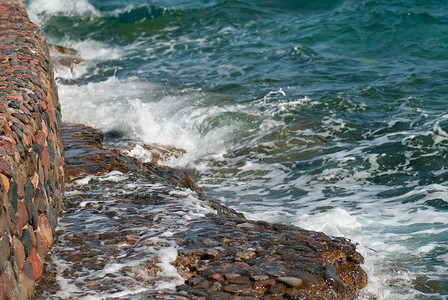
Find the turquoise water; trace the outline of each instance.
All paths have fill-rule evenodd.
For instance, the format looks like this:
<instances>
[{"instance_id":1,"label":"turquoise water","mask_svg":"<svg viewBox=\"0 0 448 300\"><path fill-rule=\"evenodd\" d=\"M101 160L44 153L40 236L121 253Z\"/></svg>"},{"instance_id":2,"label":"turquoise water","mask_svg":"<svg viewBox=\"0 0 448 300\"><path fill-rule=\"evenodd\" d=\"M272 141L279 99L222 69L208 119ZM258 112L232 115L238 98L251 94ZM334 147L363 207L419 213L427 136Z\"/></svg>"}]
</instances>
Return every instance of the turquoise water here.
<instances>
[{"instance_id":1,"label":"turquoise water","mask_svg":"<svg viewBox=\"0 0 448 300\"><path fill-rule=\"evenodd\" d=\"M357 242L366 260L364 267L369 273L370 282L364 296L374 294L380 299L446 299L448 295L448 38L448 5L443 1L351 1L221 0L116 1L110 0L30 0L25 2L32 19L40 26L50 42L77 49L86 61L72 69L63 67L58 70L60 96L65 122L81 122L106 130L119 130L141 143L170 145L187 150L183 157L166 162L191 173L208 197L243 212L247 217L291 224L333 235L343 235ZM140 146L129 153L144 158L148 155Z\"/></svg>"}]
</instances>

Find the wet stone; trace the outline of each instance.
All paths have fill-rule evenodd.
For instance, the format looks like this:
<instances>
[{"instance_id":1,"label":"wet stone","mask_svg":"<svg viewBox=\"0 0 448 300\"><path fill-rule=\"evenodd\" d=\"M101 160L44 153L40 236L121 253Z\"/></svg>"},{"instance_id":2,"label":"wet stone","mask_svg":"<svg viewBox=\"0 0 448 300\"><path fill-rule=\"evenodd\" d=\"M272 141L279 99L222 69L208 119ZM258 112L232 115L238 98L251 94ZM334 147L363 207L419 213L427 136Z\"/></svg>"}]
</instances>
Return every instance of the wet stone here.
<instances>
[{"instance_id":1,"label":"wet stone","mask_svg":"<svg viewBox=\"0 0 448 300\"><path fill-rule=\"evenodd\" d=\"M241 277L241 275L237 273L227 273L223 276L228 280L230 280L235 279L239 277Z\"/></svg>"},{"instance_id":2,"label":"wet stone","mask_svg":"<svg viewBox=\"0 0 448 300\"><path fill-rule=\"evenodd\" d=\"M353 299L347 296L351 294L335 290L331 284L325 284L323 273L318 271L327 262L321 257L324 252L341 251L331 245L332 239L320 234L322 241L312 240L317 234L292 226L277 226L267 223L250 221L217 203L205 201L204 206L208 204L218 212L185 223L187 230L177 233L172 236L179 247L177 257L173 264L187 284L177 287L177 291L162 293L168 297L180 296L189 299L226 299L242 297L269 299L287 299L302 294L305 298L312 298L317 295L328 295L327 290L335 292L333 299ZM154 216L140 219L132 214L143 215L151 205L163 204L167 207L176 201L163 202L165 197L142 195L138 192L133 193L129 200L119 198L125 215L110 209L111 205L102 199L100 193L95 192L96 186L102 186L110 191L117 191L121 183L100 182L93 180L87 186L75 186L81 193L72 197L66 203L68 210L77 211L84 209L86 213L97 214L101 217L114 219L109 233L98 234L87 232L80 232L68 238L77 250L76 256L71 250L67 255L74 264L66 273L79 274L85 268L87 273L93 272L97 258L93 261L83 258L87 253L91 253L93 242L100 248L105 245L112 245L115 252L107 252L112 257L122 249L136 249L127 245L117 247L117 242L123 242L136 231L130 229L157 225ZM72 164L67 163L68 176L75 178L91 174L102 175L109 171L118 170L142 181L161 182L176 185L182 180L182 174L163 167L150 164L142 164L136 159L127 157L119 152L104 149L99 142L85 144L82 135L77 134L83 127L62 129L72 133L72 140L63 147L71 147L66 152ZM142 235L142 246L157 247L165 242L144 240ZM162 269L148 266L147 271L150 276L156 276ZM87 140L94 141L98 135L92 133L93 129L88 129L92 134ZM313 265L316 271L312 274L298 268L312 269ZM100 278L97 283L85 283L101 288ZM107 160L107 170L98 169L99 165L105 165ZM309 240L315 249L322 249L314 252L308 245ZM289 260L281 255L294 255L293 260ZM90 202L84 207L78 206L88 199ZM106 260L101 260L97 268L104 266ZM294 277L281 282L279 277ZM138 203L144 203L145 210L138 207ZM307 250L306 257L304 251L297 253L297 249ZM346 264L347 269L354 267ZM126 224L132 225L126 230ZM104 250L94 249L99 252Z\"/></svg>"},{"instance_id":3,"label":"wet stone","mask_svg":"<svg viewBox=\"0 0 448 300\"><path fill-rule=\"evenodd\" d=\"M216 281L217 282L214 282L210 288L209 288L207 292L210 293L218 291L222 288L222 284L220 282Z\"/></svg>"},{"instance_id":4,"label":"wet stone","mask_svg":"<svg viewBox=\"0 0 448 300\"><path fill-rule=\"evenodd\" d=\"M269 292L272 294L284 294L286 291L286 285L281 283L279 283L274 285L269 289Z\"/></svg>"},{"instance_id":5,"label":"wet stone","mask_svg":"<svg viewBox=\"0 0 448 300\"><path fill-rule=\"evenodd\" d=\"M269 276L264 274L260 275L252 275L251 278L252 280L257 281L261 281L268 280L269 278Z\"/></svg>"},{"instance_id":6,"label":"wet stone","mask_svg":"<svg viewBox=\"0 0 448 300\"><path fill-rule=\"evenodd\" d=\"M300 278L292 277L277 277L276 281L282 282L288 285L289 286L293 287L298 288L303 286L303 282Z\"/></svg>"},{"instance_id":7,"label":"wet stone","mask_svg":"<svg viewBox=\"0 0 448 300\"><path fill-rule=\"evenodd\" d=\"M364 263L364 257L358 252L353 253L350 257L350 260L357 264L361 264Z\"/></svg>"},{"instance_id":8,"label":"wet stone","mask_svg":"<svg viewBox=\"0 0 448 300\"><path fill-rule=\"evenodd\" d=\"M285 293L286 299L291 300L300 300L304 299L305 295L303 293L299 293L294 291L288 291Z\"/></svg>"},{"instance_id":9,"label":"wet stone","mask_svg":"<svg viewBox=\"0 0 448 300\"><path fill-rule=\"evenodd\" d=\"M239 277L228 279L228 282L232 284L250 284L251 282L251 281L248 277L244 276L241 276Z\"/></svg>"},{"instance_id":10,"label":"wet stone","mask_svg":"<svg viewBox=\"0 0 448 300\"><path fill-rule=\"evenodd\" d=\"M324 277L336 290L341 292L344 291L345 287L344 283L341 281L337 273L335 268L331 265L325 265L321 270L322 274L323 272Z\"/></svg>"},{"instance_id":11,"label":"wet stone","mask_svg":"<svg viewBox=\"0 0 448 300\"><path fill-rule=\"evenodd\" d=\"M206 280L205 279L204 277L193 277L191 278L186 282L190 285L193 286L194 286Z\"/></svg>"},{"instance_id":12,"label":"wet stone","mask_svg":"<svg viewBox=\"0 0 448 300\"><path fill-rule=\"evenodd\" d=\"M240 251L235 254L236 256L241 258L242 259L246 259L244 260L254 258L256 255L257 254L253 251Z\"/></svg>"},{"instance_id":13,"label":"wet stone","mask_svg":"<svg viewBox=\"0 0 448 300\"><path fill-rule=\"evenodd\" d=\"M268 270L267 274L270 276L274 277L278 277L286 275L287 272L285 270L281 269L272 269Z\"/></svg>"},{"instance_id":14,"label":"wet stone","mask_svg":"<svg viewBox=\"0 0 448 300\"><path fill-rule=\"evenodd\" d=\"M345 283L358 289L364 288L367 284L367 274L360 266L353 262L342 262L336 266L337 274L339 274L339 278Z\"/></svg>"},{"instance_id":15,"label":"wet stone","mask_svg":"<svg viewBox=\"0 0 448 300\"><path fill-rule=\"evenodd\" d=\"M209 299L218 300L227 300L232 298L232 296L227 293L223 292L213 292L208 295Z\"/></svg>"},{"instance_id":16,"label":"wet stone","mask_svg":"<svg viewBox=\"0 0 448 300\"><path fill-rule=\"evenodd\" d=\"M225 286L224 287L224 291L234 294L247 293L251 292L252 290L253 289L251 284L240 285L236 284L230 284Z\"/></svg>"},{"instance_id":17,"label":"wet stone","mask_svg":"<svg viewBox=\"0 0 448 300\"><path fill-rule=\"evenodd\" d=\"M265 279L267 280L263 280L257 281L253 283L253 287L256 289L263 288L269 288L275 285L276 283L277 282L273 279Z\"/></svg>"},{"instance_id":18,"label":"wet stone","mask_svg":"<svg viewBox=\"0 0 448 300\"><path fill-rule=\"evenodd\" d=\"M198 290L194 290L190 291L192 295L200 297L206 297L208 296L207 292Z\"/></svg>"},{"instance_id":19,"label":"wet stone","mask_svg":"<svg viewBox=\"0 0 448 300\"><path fill-rule=\"evenodd\" d=\"M225 280L221 274L219 274L215 273L217 274L213 274L209 276L208 277L209 280L213 280L218 282L223 283Z\"/></svg>"},{"instance_id":20,"label":"wet stone","mask_svg":"<svg viewBox=\"0 0 448 300\"><path fill-rule=\"evenodd\" d=\"M205 290L209 288L210 284L210 282L205 280L206 281L201 281L203 282L199 283L192 288L196 289L201 289Z\"/></svg>"}]
</instances>

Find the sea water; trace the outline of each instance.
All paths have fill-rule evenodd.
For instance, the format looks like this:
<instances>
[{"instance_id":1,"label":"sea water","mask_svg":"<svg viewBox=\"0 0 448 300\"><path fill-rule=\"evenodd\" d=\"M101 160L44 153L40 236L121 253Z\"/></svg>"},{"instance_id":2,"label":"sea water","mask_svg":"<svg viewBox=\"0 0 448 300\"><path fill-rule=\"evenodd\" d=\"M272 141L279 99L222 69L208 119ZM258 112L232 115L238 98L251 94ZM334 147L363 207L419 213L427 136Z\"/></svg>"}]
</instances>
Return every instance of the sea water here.
<instances>
[{"instance_id":1,"label":"sea water","mask_svg":"<svg viewBox=\"0 0 448 300\"><path fill-rule=\"evenodd\" d=\"M448 4L443 1L393 0L163 0L30 0L25 3L32 19L41 27L49 42L76 49L85 62L73 67L59 67L57 74L64 122L87 124L106 131L114 130L141 144L160 144L186 150L184 155L164 163L184 170L197 180L207 197L233 208L252 219L291 224L337 236L345 236L358 244L358 250L367 258L363 267L369 274L369 284L363 294L374 294L379 299L447 299L448 292ZM150 158L138 144L129 154L144 159Z\"/></svg>"}]
</instances>

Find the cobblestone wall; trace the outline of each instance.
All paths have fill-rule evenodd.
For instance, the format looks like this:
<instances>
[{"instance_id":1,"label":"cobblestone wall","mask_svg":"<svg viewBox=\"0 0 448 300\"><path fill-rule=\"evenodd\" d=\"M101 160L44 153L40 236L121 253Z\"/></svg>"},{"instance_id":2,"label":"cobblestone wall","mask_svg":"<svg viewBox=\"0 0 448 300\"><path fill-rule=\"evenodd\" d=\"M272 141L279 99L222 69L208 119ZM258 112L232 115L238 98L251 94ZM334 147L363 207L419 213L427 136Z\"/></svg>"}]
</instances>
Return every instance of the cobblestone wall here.
<instances>
[{"instance_id":1,"label":"cobblestone wall","mask_svg":"<svg viewBox=\"0 0 448 300\"><path fill-rule=\"evenodd\" d=\"M0 299L26 299L32 295L35 282L41 277L44 256L52 246L58 216L62 209L62 201L64 185L64 166L60 136L61 116L56 87L53 76L53 67L46 42L36 25L30 22L23 4L18 0L0 0L0 201L3 205L0 211Z\"/></svg>"}]
</instances>

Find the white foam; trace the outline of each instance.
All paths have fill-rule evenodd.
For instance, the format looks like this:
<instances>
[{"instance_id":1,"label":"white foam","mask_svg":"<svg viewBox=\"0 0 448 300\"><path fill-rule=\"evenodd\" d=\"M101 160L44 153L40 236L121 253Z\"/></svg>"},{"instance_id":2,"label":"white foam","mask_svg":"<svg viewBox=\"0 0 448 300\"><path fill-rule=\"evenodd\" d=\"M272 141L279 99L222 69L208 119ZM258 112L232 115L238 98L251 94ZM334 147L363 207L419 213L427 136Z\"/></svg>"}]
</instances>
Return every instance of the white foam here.
<instances>
[{"instance_id":1,"label":"white foam","mask_svg":"<svg viewBox=\"0 0 448 300\"><path fill-rule=\"evenodd\" d=\"M152 83L134 78L120 80L115 77L111 77L101 82L94 82L84 85L60 86L59 91L64 121L74 123L81 123L105 130L120 130L146 143L166 145L186 150L187 154L179 159L173 159L165 163L173 165L186 165L199 158L203 158L209 155L216 156L222 156L227 148L225 144L232 132L239 129L237 123L224 123L220 126L209 128L206 123L230 112L238 112L241 107L236 106L222 107L207 107L197 108L195 104L210 96L205 94L196 92L169 95L165 95L163 88ZM136 147L128 153L139 157L146 156L146 160L150 159L149 155L144 153L140 147Z\"/></svg>"},{"instance_id":2,"label":"white foam","mask_svg":"<svg viewBox=\"0 0 448 300\"><path fill-rule=\"evenodd\" d=\"M92 175L89 175L85 177L80 179L75 180L74 183L78 185L85 185L89 184L90 180L96 177Z\"/></svg>"},{"instance_id":3,"label":"white foam","mask_svg":"<svg viewBox=\"0 0 448 300\"><path fill-rule=\"evenodd\" d=\"M157 281L155 288L157 290L164 290L166 289L175 290L176 286L180 285L184 283L184 279L179 275L175 267L171 263L175 261L178 255L177 250L173 247L164 248L159 251L159 258L161 262L156 265L161 267L162 271L158 272L157 275L162 276L165 280Z\"/></svg>"},{"instance_id":4,"label":"white foam","mask_svg":"<svg viewBox=\"0 0 448 300\"><path fill-rule=\"evenodd\" d=\"M434 250L438 245L439 244L434 243L430 243L430 244L422 246L416 249L416 252L419 253L428 253Z\"/></svg>"},{"instance_id":5,"label":"white foam","mask_svg":"<svg viewBox=\"0 0 448 300\"><path fill-rule=\"evenodd\" d=\"M28 5L27 10L30 16L31 20L40 26L44 25L45 18L53 15L57 15L72 16L76 15L80 16L97 17L101 15L99 11L87 0L30 0Z\"/></svg>"},{"instance_id":6,"label":"white foam","mask_svg":"<svg viewBox=\"0 0 448 300\"><path fill-rule=\"evenodd\" d=\"M296 222L298 226L320 232L324 232L331 235L336 236L350 236L353 231L358 230L361 226L361 224L356 216L352 216L348 211L338 207L323 213L312 215L307 214L299 215Z\"/></svg>"},{"instance_id":7,"label":"white foam","mask_svg":"<svg viewBox=\"0 0 448 300\"><path fill-rule=\"evenodd\" d=\"M98 178L99 181L112 181L117 182L122 181L128 178L128 176L119 171L112 171Z\"/></svg>"}]
</instances>

